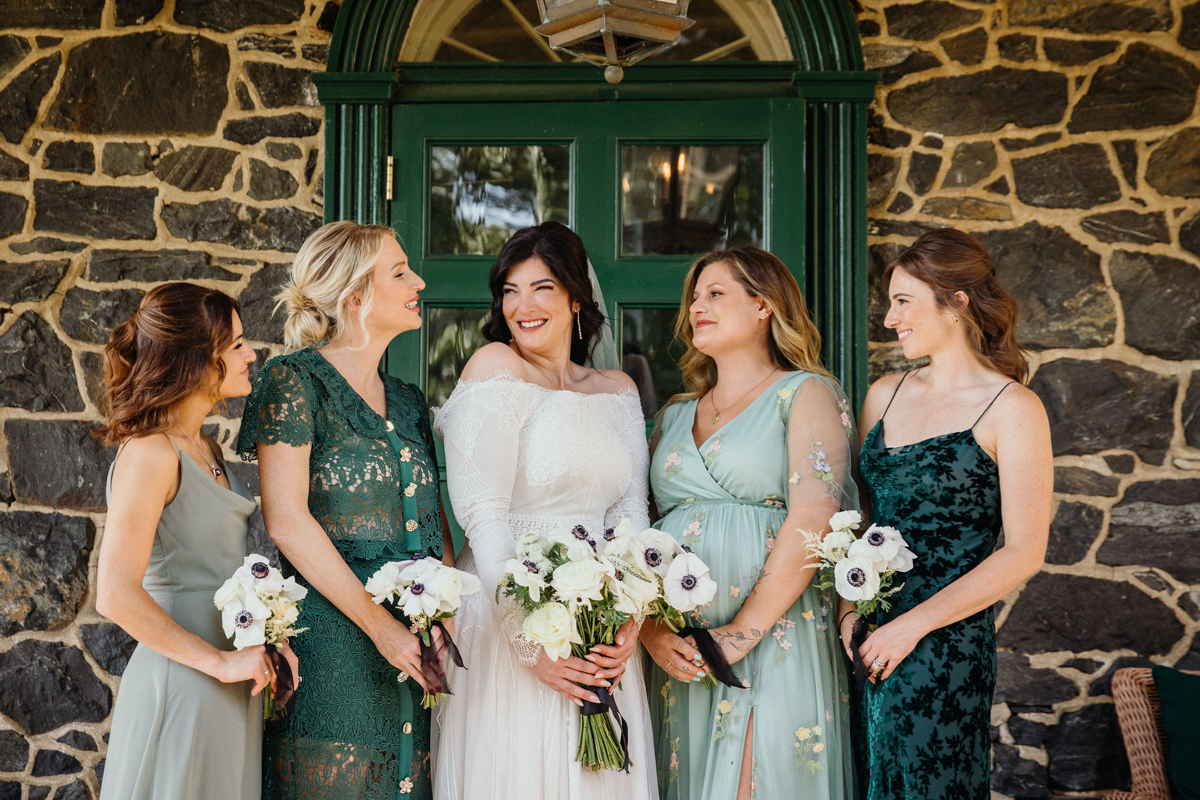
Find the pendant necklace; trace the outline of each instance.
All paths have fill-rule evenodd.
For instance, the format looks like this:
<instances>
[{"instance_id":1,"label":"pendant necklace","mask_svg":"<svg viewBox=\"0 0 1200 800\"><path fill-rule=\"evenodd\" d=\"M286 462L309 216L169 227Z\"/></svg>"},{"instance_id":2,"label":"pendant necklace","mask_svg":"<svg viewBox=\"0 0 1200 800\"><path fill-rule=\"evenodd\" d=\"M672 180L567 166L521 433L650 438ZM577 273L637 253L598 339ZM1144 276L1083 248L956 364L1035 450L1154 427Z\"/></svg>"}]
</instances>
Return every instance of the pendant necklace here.
<instances>
[{"instance_id":1,"label":"pendant necklace","mask_svg":"<svg viewBox=\"0 0 1200 800\"><path fill-rule=\"evenodd\" d=\"M772 369L765 377L735 400L734 403L727 405L725 409L717 409L715 402L715 385L709 396L710 402L716 412L709 422L714 426L719 424L723 410L727 410L735 405L747 396L751 392L760 386L769 378L773 375L776 370Z\"/></svg>"},{"instance_id":2,"label":"pendant necklace","mask_svg":"<svg viewBox=\"0 0 1200 800\"><path fill-rule=\"evenodd\" d=\"M204 455L204 451L200 447L196 440L184 431L181 426L177 423L177 428L191 441L202 458L208 463L210 471L214 478L219 478L224 472L218 467L216 462ZM210 447L209 452L212 452Z\"/></svg>"}]
</instances>

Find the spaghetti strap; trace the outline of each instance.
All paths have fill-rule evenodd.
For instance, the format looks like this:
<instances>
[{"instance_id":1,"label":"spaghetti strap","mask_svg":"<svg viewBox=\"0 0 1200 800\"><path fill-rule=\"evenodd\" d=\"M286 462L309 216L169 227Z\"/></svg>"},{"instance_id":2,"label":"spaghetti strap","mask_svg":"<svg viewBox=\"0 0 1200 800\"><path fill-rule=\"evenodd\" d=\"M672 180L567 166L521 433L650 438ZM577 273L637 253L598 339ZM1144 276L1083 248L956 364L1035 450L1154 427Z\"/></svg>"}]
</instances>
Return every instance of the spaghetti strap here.
<instances>
[{"instance_id":1,"label":"spaghetti strap","mask_svg":"<svg viewBox=\"0 0 1200 800\"><path fill-rule=\"evenodd\" d=\"M912 370L905 373L898 383L880 419L882 421L894 400L899 390L903 383L911 373L917 370Z\"/></svg>"},{"instance_id":2,"label":"spaghetti strap","mask_svg":"<svg viewBox=\"0 0 1200 800\"><path fill-rule=\"evenodd\" d=\"M970 430L977 426L979 422L996 401L1002 393L1006 390L1008 386L1016 382L1017 381L1010 381L1003 386L997 393L992 400L980 415L972 426Z\"/></svg>"}]
</instances>

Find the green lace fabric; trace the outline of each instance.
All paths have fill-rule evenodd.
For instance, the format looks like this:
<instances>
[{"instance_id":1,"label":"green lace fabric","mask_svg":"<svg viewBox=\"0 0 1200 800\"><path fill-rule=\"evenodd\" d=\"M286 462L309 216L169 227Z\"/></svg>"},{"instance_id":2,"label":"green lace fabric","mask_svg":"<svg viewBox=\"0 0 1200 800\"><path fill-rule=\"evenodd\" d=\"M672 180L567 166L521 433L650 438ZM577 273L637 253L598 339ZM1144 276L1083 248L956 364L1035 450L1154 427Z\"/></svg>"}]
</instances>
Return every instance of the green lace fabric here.
<instances>
[{"instance_id":1,"label":"green lace fabric","mask_svg":"<svg viewBox=\"0 0 1200 800\"><path fill-rule=\"evenodd\" d=\"M259 444L311 445L308 507L357 577L364 582L387 561L405 559L416 547L440 558L442 537L437 461L427 405L420 389L384 375L388 420L376 414L317 350L307 349L269 360L260 371L244 411L237 452L247 461L256 459ZM421 690L413 681L397 682L398 671L380 655L369 638L283 559L282 570L310 589L297 626L309 629L293 641L304 680L291 716L267 724L264 739L264 799L277 800L394 800L400 795L430 799L430 713L421 708ZM402 446L399 454L388 440L387 421L391 421Z\"/></svg>"}]
</instances>

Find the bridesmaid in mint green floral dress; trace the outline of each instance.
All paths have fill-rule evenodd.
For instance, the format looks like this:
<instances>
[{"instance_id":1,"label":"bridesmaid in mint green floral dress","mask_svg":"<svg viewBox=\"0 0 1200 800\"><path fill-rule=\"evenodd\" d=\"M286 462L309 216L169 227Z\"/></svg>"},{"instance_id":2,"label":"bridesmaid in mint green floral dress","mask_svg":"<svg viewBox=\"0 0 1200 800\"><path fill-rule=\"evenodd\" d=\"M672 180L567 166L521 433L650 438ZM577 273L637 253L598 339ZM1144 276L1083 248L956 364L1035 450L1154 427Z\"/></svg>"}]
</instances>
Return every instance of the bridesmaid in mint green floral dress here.
<instances>
[{"instance_id":1,"label":"bridesmaid in mint green floral dress","mask_svg":"<svg viewBox=\"0 0 1200 800\"><path fill-rule=\"evenodd\" d=\"M711 692L678 666L692 667L690 648L670 650L680 639L647 626L642 638L657 664L649 681L661 793L664 800L732 800L736 797L843 800L854 792L845 657L837 632L835 596L812 585L803 530L822 531L836 510L858 508L852 473L855 433L846 397L815 361L816 338L791 275L772 255L750 248L708 255L690 272L684 310L697 330L690 352L712 353L720 379L698 398L677 400L662 411L650 468L652 492L661 517L656 525L700 556L719 586L714 600L692 613L689 625L708 628L748 690L719 685ZM788 329L808 333L809 350L800 353L788 339ZM739 374L734 367L756 366Z\"/></svg>"}]
</instances>

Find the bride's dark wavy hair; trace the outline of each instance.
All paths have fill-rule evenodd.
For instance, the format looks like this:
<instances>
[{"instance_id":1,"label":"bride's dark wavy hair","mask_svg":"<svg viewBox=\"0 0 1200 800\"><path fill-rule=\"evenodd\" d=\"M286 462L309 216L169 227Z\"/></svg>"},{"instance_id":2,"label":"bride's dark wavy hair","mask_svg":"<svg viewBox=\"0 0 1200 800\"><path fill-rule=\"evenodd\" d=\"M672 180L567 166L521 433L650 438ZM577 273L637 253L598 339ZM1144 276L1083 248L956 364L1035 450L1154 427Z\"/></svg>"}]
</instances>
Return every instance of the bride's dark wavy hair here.
<instances>
[{"instance_id":1,"label":"bride's dark wavy hair","mask_svg":"<svg viewBox=\"0 0 1200 800\"><path fill-rule=\"evenodd\" d=\"M595 301L588 270L588 257L582 241L576 233L561 223L551 221L517 230L504 245L489 274L489 287L492 297L490 316L481 329L484 337L493 342L510 343L513 336L503 311L503 289L510 270L532 258L540 259L568 293L569 301L581 305L578 314L582 338L572 329L570 359L577 364L585 364L599 341L606 317Z\"/></svg>"}]
</instances>

